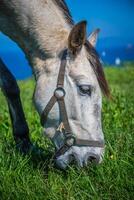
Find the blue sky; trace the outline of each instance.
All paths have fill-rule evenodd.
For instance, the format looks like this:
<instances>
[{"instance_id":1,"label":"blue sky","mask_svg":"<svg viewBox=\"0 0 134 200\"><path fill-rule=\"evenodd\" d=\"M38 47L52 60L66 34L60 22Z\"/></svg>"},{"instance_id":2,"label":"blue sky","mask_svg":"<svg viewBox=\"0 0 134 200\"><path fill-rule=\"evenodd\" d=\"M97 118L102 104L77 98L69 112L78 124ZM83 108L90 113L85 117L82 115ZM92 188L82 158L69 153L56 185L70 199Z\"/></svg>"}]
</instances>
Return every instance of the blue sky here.
<instances>
[{"instance_id":1,"label":"blue sky","mask_svg":"<svg viewBox=\"0 0 134 200\"><path fill-rule=\"evenodd\" d=\"M88 32L97 27L101 28L101 32L100 37L104 38L105 37L109 37L126 38L127 41L133 42L134 36L134 0L72 0L68 0L66 1L69 7L76 22L85 19L88 21Z\"/></svg>"}]
</instances>

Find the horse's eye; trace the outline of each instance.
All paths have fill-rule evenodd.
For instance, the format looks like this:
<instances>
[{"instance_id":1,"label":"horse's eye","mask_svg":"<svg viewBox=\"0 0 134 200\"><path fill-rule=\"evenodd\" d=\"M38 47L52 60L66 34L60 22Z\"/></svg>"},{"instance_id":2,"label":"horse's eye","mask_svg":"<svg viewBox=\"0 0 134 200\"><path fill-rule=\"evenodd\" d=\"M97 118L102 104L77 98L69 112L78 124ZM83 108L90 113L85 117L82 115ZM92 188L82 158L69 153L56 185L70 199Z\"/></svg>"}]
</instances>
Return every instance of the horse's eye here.
<instances>
[{"instance_id":1,"label":"horse's eye","mask_svg":"<svg viewBox=\"0 0 134 200\"><path fill-rule=\"evenodd\" d=\"M78 86L80 94L82 95L86 95L91 96L92 89L91 85L80 85Z\"/></svg>"}]
</instances>

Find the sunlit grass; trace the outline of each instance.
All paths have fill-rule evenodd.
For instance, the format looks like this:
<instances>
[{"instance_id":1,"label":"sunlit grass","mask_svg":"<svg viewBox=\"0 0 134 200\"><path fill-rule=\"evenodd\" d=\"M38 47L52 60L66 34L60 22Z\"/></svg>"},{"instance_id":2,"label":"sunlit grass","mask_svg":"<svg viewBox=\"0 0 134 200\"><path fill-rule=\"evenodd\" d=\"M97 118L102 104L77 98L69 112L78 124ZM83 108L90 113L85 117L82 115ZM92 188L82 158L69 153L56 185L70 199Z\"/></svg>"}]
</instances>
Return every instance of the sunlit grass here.
<instances>
[{"instance_id":1,"label":"sunlit grass","mask_svg":"<svg viewBox=\"0 0 134 200\"><path fill-rule=\"evenodd\" d=\"M34 160L29 156L23 157L15 150L13 138L11 132L11 125L5 98L0 91L0 171L0 199L3 200L49 200L87 200L91 199L95 200L100 199L119 199L134 199L134 172L133 168L134 162L133 158L134 124L134 66L129 67L125 66L124 68L109 68L105 69L111 88L113 97L113 101L103 100L103 129L105 134L106 146L106 150L104 160L102 164L98 166L89 166L83 169L79 169L75 167L70 167L66 172L60 171L54 167L51 158L47 157L47 161ZM53 151L52 144L43 137L38 115L36 112L32 103L32 95L34 87L34 80L27 80L26 82L19 82L21 90L21 95L24 108L30 129L32 141L36 143L43 148L48 155L49 151Z\"/></svg>"}]
</instances>

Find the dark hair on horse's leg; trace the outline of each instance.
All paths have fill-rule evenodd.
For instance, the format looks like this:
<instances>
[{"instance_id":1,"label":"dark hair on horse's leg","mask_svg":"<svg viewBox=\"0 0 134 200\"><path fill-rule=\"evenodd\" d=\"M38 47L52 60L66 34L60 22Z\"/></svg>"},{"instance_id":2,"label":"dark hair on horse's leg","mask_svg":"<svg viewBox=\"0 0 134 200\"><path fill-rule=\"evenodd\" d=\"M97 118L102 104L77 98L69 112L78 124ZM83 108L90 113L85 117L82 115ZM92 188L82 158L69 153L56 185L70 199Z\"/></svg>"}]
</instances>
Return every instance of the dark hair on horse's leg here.
<instances>
[{"instance_id":1,"label":"dark hair on horse's leg","mask_svg":"<svg viewBox=\"0 0 134 200\"><path fill-rule=\"evenodd\" d=\"M1 59L0 60L0 86L7 100L10 116L12 124L13 132L13 134L16 144L18 148L22 153L26 153L30 150L31 144L29 137L29 130L25 117L22 106L20 96L20 91L14 76L11 73L5 65Z\"/></svg>"}]
</instances>

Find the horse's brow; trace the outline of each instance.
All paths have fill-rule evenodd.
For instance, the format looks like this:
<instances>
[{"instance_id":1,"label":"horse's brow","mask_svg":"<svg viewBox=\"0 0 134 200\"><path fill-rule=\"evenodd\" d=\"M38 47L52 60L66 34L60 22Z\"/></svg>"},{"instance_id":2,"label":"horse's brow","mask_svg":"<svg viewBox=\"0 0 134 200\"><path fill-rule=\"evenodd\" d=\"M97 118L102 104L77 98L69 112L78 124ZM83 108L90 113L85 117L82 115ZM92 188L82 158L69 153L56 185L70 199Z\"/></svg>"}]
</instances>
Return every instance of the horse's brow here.
<instances>
[{"instance_id":1,"label":"horse's brow","mask_svg":"<svg viewBox=\"0 0 134 200\"><path fill-rule=\"evenodd\" d=\"M88 77L84 75L78 75L74 77L73 78L76 83L78 83L82 80L88 82Z\"/></svg>"}]
</instances>

